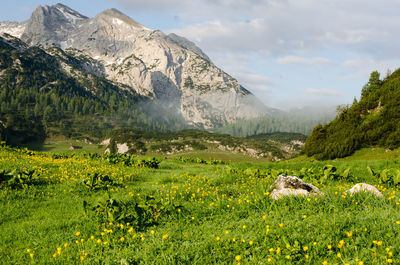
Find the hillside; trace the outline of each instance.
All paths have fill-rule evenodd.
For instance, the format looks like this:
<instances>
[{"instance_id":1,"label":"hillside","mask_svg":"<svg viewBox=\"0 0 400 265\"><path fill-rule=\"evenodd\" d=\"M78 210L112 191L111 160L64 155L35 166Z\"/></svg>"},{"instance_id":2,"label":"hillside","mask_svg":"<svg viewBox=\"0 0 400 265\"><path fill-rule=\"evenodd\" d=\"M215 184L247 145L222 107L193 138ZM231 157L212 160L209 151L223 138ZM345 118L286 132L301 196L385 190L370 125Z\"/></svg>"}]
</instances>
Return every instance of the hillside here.
<instances>
[{"instance_id":1,"label":"hillside","mask_svg":"<svg viewBox=\"0 0 400 265\"><path fill-rule=\"evenodd\" d=\"M178 132L159 134L161 133L154 133L134 131L131 130L127 131L116 131L112 137L104 142L107 144L107 151L113 153L120 153L150 155L187 156L200 156L204 158L209 158L234 157L239 154L244 159L249 158L266 159L270 161L277 161L291 158L299 154L306 138L303 134L284 133L266 134L245 138L240 138L222 134L217 134L196 130L186 130Z\"/></svg>"},{"instance_id":2,"label":"hillside","mask_svg":"<svg viewBox=\"0 0 400 265\"><path fill-rule=\"evenodd\" d=\"M304 149L304 153L309 156L314 156L318 159L330 159L347 156L364 147L374 146L378 146L390 149L398 148L400 144L400 68L398 70L387 76L382 81L378 72L371 73L368 83L362 88L361 97L359 102L355 99L351 106L344 107L340 114L331 122L323 125L319 125L313 130L312 134L307 140Z\"/></svg>"}]
</instances>

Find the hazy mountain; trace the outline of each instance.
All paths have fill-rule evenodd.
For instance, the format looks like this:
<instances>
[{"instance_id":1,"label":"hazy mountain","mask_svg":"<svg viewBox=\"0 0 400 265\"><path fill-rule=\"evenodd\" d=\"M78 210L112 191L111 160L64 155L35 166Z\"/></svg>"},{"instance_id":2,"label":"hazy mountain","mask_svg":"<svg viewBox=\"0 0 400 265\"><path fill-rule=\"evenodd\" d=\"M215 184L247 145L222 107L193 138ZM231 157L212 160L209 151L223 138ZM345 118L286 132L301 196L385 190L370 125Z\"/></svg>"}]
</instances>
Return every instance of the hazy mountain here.
<instances>
[{"instance_id":1,"label":"hazy mountain","mask_svg":"<svg viewBox=\"0 0 400 265\"><path fill-rule=\"evenodd\" d=\"M255 118L239 120L233 123L215 129L214 132L225 133L235 136L244 137L254 135L258 135L267 133L284 132L300 133L306 135L310 135L314 127L319 124L323 124L332 121L336 115L336 106L327 106L323 107L319 106L308 106L301 108L297 108L286 111L273 110L272 115L266 115Z\"/></svg>"},{"instance_id":2,"label":"hazy mountain","mask_svg":"<svg viewBox=\"0 0 400 265\"><path fill-rule=\"evenodd\" d=\"M166 35L160 31L147 28L115 9L107 9L93 18L89 18L61 4L52 6L40 6L35 9L28 21L21 23L4 22L0 23L0 30L20 38L30 46L40 46L46 48L56 46L78 59L83 59L86 70L99 77L104 77L125 90L136 93L154 100L171 113L176 113L184 118L188 124L206 128L212 128L228 124L240 119L254 118L269 113L268 109L252 94L241 86L238 81L214 65L208 57L195 44L184 38L174 34Z\"/></svg>"}]
</instances>

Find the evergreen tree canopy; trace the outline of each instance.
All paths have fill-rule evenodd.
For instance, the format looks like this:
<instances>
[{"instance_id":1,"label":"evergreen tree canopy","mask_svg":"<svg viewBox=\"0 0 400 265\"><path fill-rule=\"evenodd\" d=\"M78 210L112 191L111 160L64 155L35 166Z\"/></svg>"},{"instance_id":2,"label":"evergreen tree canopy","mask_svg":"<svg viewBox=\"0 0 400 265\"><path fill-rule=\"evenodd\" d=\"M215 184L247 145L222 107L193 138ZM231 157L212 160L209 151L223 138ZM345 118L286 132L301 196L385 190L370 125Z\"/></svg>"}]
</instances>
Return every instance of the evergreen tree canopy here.
<instances>
[{"instance_id":1,"label":"evergreen tree canopy","mask_svg":"<svg viewBox=\"0 0 400 265\"><path fill-rule=\"evenodd\" d=\"M380 80L380 74L376 71L371 73L368 83L362 88L360 101L354 100L352 105L343 109L331 123L316 126L311 135L307 140L304 149L304 153L309 156L314 156L318 159L330 159L347 156L352 154L357 150L363 147L375 146L375 145L393 149L400 146L400 68L398 70L387 76L384 80Z\"/></svg>"}]
</instances>

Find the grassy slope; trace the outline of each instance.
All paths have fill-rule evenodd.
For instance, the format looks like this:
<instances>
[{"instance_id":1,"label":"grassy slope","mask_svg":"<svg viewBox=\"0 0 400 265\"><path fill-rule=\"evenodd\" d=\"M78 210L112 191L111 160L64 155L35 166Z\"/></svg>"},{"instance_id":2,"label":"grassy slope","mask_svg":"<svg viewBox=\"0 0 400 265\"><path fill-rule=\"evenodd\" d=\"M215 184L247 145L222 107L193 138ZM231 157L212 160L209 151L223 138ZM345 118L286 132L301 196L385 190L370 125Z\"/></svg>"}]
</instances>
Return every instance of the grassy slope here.
<instances>
[{"instance_id":1,"label":"grassy slope","mask_svg":"<svg viewBox=\"0 0 400 265\"><path fill-rule=\"evenodd\" d=\"M327 195L319 198L288 198L276 202L269 199L267 192L275 177L259 177L242 173L248 168L265 170L269 168L297 170L303 167L316 167L330 163L336 165L340 171L349 166L358 180L377 185L378 181L369 177L366 171L367 164L375 168L398 167L399 160L344 160L324 162L296 161L273 163L255 163L245 162L214 166L191 163L184 163L171 159L162 161L160 169L135 168L101 163L83 158L52 159L50 154L29 156L2 150L0 154L0 166L4 169L35 169L46 183L19 190L0 189L0 248L1 264L26 264L30 262L64 264L82 263L122 264L135 263L156 264L237 264L236 256L240 255L242 264L265 264L270 257L275 264L320 264L325 260L332 264L341 264L347 262L354 265L363 260L366 264L386 264L389 258L398 263L400 247L400 225L396 224L400 215L398 187L380 186L385 198L379 199L367 194L341 197L345 189L351 187L352 182L335 181L323 184L313 181ZM84 214L82 205L83 199L91 203L106 195L107 191L88 191L77 180L84 178L86 173L100 172L122 180L124 186L110 189L111 197L126 201L144 201L147 194L165 202L172 201L185 207L179 215L175 212L164 216L158 225L137 228L131 233L114 225L98 223ZM113 233L102 234L104 228L112 229ZM34 254L33 260L29 256L28 247ZM61 247L61 255L57 254L57 247ZM98 239L102 240L101 244L96 243ZM169 235L163 240L162 235ZM74 235L79 231L81 235Z\"/></svg>"}]
</instances>

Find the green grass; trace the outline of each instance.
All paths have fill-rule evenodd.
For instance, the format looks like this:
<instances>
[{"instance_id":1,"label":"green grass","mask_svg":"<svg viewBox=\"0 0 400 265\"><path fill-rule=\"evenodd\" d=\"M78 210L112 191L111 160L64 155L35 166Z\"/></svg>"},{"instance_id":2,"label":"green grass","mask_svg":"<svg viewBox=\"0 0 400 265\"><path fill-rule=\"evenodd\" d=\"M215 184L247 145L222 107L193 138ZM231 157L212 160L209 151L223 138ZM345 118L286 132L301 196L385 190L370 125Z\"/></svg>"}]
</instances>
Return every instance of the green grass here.
<instances>
[{"instance_id":1,"label":"green grass","mask_svg":"<svg viewBox=\"0 0 400 265\"><path fill-rule=\"evenodd\" d=\"M388 264L388 260L399 265L400 245L400 209L399 187L388 184L382 184L368 174L367 165L378 171L385 168L399 168L399 160L366 160L346 159L322 162L300 159L276 163L254 162L245 159L220 165L210 165L180 162L174 158L163 159L159 169L128 167L90 159L78 154L71 158L53 159L51 153L28 153L11 151L3 148L0 152L0 165L3 170L24 169L35 169L35 180L27 186L13 189L3 186L0 190L0 263L5 264L204 264L269 264L313 264L321 264L326 261L330 264L357 264L361 261L367 264ZM271 170L297 172L302 168L320 168L327 164L333 164L340 173L350 166L352 181L340 179L324 182L317 178L309 180L326 194L319 197L289 197L275 202L269 196L269 187L276 179ZM149 211L141 217L123 218L119 221L114 221L90 212L84 213L83 201L92 206L109 196L115 199L125 214L137 213L135 203ZM95 172L108 175L118 184L104 189L90 190L81 182ZM356 183L362 181L376 185L384 195L383 200L369 194L344 195L344 191Z\"/></svg>"}]
</instances>

